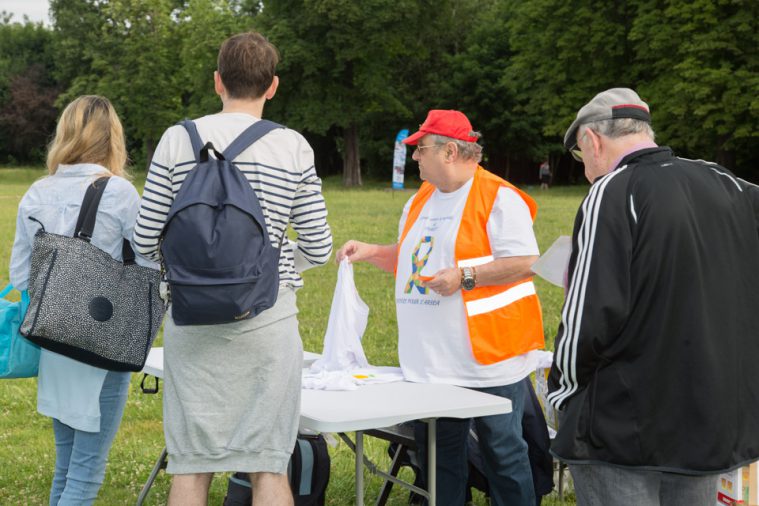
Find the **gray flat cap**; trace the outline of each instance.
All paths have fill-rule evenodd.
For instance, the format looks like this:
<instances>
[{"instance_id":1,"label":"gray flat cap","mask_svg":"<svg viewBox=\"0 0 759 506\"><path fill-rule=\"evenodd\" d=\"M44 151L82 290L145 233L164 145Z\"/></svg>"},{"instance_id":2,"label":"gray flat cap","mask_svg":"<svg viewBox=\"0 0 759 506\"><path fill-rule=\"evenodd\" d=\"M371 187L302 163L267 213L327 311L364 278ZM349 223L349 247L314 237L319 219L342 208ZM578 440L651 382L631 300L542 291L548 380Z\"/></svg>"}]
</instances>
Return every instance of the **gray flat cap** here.
<instances>
[{"instance_id":1,"label":"gray flat cap","mask_svg":"<svg viewBox=\"0 0 759 506\"><path fill-rule=\"evenodd\" d=\"M631 118L651 123L651 118L648 105L640 99L636 92L628 88L613 88L598 94L578 111L576 118L567 131L564 138L564 147L569 150L575 148L577 130L581 125L596 121L627 118Z\"/></svg>"}]
</instances>

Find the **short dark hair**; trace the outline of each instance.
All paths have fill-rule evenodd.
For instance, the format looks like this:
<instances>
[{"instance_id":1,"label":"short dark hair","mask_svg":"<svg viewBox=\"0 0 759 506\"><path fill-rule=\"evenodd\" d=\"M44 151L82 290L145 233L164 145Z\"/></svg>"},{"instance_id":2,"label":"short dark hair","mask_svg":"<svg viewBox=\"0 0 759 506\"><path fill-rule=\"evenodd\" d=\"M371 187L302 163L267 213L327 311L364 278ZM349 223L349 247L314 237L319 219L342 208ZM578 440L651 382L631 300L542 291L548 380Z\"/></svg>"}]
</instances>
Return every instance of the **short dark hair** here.
<instances>
[{"instance_id":1,"label":"short dark hair","mask_svg":"<svg viewBox=\"0 0 759 506\"><path fill-rule=\"evenodd\" d=\"M222 44L218 54L217 67L221 80L227 92L231 98L259 98L265 93L273 81L279 58L278 50L262 35L256 32L246 32L229 37Z\"/></svg>"}]
</instances>

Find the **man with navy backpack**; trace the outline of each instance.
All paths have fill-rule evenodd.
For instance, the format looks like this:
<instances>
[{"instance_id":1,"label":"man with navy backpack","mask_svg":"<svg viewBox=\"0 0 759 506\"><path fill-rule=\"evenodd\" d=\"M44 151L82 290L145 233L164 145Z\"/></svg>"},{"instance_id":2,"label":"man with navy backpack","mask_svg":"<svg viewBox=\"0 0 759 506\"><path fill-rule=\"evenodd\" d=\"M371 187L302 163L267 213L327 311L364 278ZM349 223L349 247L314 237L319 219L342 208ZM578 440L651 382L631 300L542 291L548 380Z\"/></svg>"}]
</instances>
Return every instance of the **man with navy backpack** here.
<instances>
[{"instance_id":1,"label":"man with navy backpack","mask_svg":"<svg viewBox=\"0 0 759 506\"><path fill-rule=\"evenodd\" d=\"M298 330L295 290L304 285L299 273L312 266L325 264L332 252L332 239L312 149L301 134L261 118L265 102L274 96L279 82L275 74L278 52L260 33L242 33L229 38L221 45L214 86L224 105L221 112L178 124L166 130L158 146L149 170L135 232L135 244L142 255L162 262L165 292L170 301L164 332L164 428L169 458L167 472L174 475L169 496L169 505L206 504L212 473L229 471L248 472L254 487L253 504L292 505L286 470L295 443L299 416L302 346ZM287 240L288 226L297 234L297 241Z\"/></svg>"}]
</instances>

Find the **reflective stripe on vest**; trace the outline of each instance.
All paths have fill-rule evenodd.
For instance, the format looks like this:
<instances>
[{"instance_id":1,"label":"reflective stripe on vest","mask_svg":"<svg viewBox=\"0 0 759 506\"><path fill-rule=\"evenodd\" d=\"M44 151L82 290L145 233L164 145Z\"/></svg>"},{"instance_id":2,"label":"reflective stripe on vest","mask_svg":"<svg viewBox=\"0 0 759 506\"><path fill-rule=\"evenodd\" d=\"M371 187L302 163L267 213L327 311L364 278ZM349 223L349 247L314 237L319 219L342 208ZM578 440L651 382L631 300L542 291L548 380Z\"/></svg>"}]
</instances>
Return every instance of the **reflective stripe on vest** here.
<instances>
[{"instance_id":1,"label":"reflective stripe on vest","mask_svg":"<svg viewBox=\"0 0 759 506\"><path fill-rule=\"evenodd\" d=\"M479 286L470 291L462 290L461 294L464 301L470 340L474 357L481 364L491 364L544 347L544 339L540 304L531 277L515 283L493 286ZM478 166L464 209L456 240L455 253L456 265L460 267L482 265L494 261L487 233L487 223L500 187L504 186L516 191L528 207L533 221L538 207L531 197L504 180ZM412 202L399 244L403 243L408 233L435 189L431 184L424 182Z\"/></svg>"}]
</instances>

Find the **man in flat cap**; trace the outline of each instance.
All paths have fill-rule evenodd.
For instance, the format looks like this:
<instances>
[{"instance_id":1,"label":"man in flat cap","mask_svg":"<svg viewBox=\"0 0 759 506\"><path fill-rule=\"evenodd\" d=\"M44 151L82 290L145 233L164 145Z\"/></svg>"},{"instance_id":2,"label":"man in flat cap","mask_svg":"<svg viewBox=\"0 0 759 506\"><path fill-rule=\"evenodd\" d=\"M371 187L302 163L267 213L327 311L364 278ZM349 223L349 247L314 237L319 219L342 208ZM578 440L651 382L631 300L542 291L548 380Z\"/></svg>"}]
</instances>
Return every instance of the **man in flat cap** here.
<instances>
[{"instance_id":1,"label":"man in flat cap","mask_svg":"<svg viewBox=\"0 0 759 506\"><path fill-rule=\"evenodd\" d=\"M715 163L677 158L669 148L656 146L648 107L632 89L616 88L602 92L581 108L566 134L564 144L584 165L591 188L576 216L569 270L569 284L555 347L554 365L551 372L549 402L560 411L560 428L551 450L569 465L575 483L578 505L695 506L716 504L717 474L759 460L759 310L755 301L759 281L759 235L757 231L757 188Z\"/></svg>"},{"instance_id":2,"label":"man in flat cap","mask_svg":"<svg viewBox=\"0 0 759 506\"><path fill-rule=\"evenodd\" d=\"M400 222L398 243L381 246L350 240L337 252L337 260L366 261L395 275L395 292L399 337L399 361L407 381L452 384L510 398L513 409L511 413L474 419L493 506L533 506L536 502L526 443L522 436L522 418L528 385L525 380L537 367L537 350L544 346L541 312L530 269L539 252L532 228L537 205L527 194L479 166L482 149L477 142L479 135L462 112L450 110L431 110L420 130L403 141L417 148L413 154L425 182L405 206ZM470 420L442 419L437 422L437 499L439 505L462 506L465 502L467 475L466 449ZM419 424L416 438L423 456L427 437ZM421 457L423 469L427 460Z\"/></svg>"}]
</instances>

